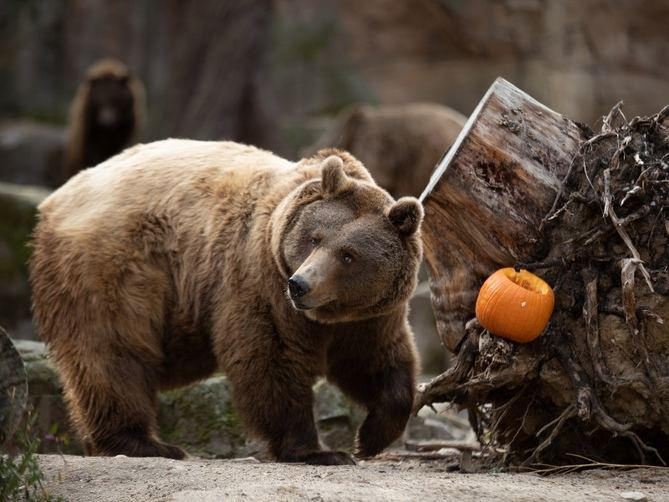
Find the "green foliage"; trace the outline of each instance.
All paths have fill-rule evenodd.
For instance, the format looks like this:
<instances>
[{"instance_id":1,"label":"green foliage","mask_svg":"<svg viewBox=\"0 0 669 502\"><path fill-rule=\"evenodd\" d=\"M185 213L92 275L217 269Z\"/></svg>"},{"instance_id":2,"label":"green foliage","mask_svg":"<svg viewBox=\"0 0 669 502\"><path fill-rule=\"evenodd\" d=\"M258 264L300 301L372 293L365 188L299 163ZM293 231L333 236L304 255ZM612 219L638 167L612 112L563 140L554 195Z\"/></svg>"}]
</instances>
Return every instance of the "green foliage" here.
<instances>
[{"instance_id":1,"label":"green foliage","mask_svg":"<svg viewBox=\"0 0 669 502\"><path fill-rule=\"evenodd\" d=\"M0 212L2 216L0 220L0 247L4 247L7 251L0 256L0 280L10 280L20 276L25 276L27 272L27 264L30 254L30 250L27 244L35 224L37 207L40 202L48 195L48 191L35 189L31 187L18 186L0 182Z\"/></svg>"},{"instance_id":2,"label":"green foliage","mask_svg":"<svg viewBox=\"0 0 669 502\"><path fill-rule=\"evenodd\" d=\"M39 465L37 455L40 441L33 432L36 420L36 414L28 413L28 416L21 426L14 439L15 443L21 451L16 454L6 454L0 455L0 501L24 500L29 501L59 501L64 499L54 497L49 494L43 485L44 475Z\"/></svg>"},{"instance_id":3,"label":"green foliage","mask_svg":"<svg viewBox=\"0 0 669 502\"><path fill-rule=\"evenodd\" d=\"M71 443L70 437L67 431L61 431L61 425L57 422L53 422L50 428L48 433L45 437L46 443L51 442L58 447L58 453L62 454L61 447L68 447Z\"/></svg>"}]
</instances>

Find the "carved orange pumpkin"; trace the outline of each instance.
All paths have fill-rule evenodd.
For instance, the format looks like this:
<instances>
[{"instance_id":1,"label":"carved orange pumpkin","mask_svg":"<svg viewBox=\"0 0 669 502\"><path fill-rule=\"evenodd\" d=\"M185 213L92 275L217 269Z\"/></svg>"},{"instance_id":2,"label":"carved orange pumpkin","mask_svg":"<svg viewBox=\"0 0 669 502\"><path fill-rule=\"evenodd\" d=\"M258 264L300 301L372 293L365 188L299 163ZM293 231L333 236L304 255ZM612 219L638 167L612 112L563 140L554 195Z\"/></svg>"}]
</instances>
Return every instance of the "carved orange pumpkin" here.
<instances>
[{"instance_id":1,"label":"carved orange pumpkin","mask_svg":"<svg viewBox=\"0 0 669 502\"><path fill-rule=\"evenodd\" d=\"M550 286L540 278L532 273L522 269L518 272L511 268L504 268L495 272L485 281L480 290L476 303L476 316L482 326L495 335L517 342L529 342L538 337L545 328L551 316L554 306L554 295Z\"/></svg>"}]
</instances>

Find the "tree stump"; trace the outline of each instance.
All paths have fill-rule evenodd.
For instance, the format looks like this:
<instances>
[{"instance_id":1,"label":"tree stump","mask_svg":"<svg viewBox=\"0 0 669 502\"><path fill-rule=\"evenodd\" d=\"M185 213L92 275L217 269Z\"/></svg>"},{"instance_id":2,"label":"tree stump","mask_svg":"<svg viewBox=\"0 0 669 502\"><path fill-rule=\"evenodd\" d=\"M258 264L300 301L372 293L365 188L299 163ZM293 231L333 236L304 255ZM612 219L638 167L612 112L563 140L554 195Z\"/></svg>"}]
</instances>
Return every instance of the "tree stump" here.
<instances>
[{"instance_id":1,"label":"tree stump","mask_svg":"<svg viewBox=\"0 0 669 502\"><path fill-rule=\"evenodd\" d=\"M505 81L498 78L475 110L455 144L441 161L421 197L425 210L423 238L438 332L446 348L457 355L454 367L420 388L416 408L439 401L450 401L467 408L478 437L509 462L531 464L540 462L583 463L583 457L597 461L664 464L669 458L669 331L663 322L669 315L669 224L665 216L669 202L669 106L654 116L626 121L618 104L603 121L602 133L594 135L587 127L564 118ZM533 343L519 345L492 336L473 320L476 294L485 277L505 265L535 270L555 288L556 308L547 331Z\"/></svg>"},{"instance_id":2,"label":"tree stump","mask_svg":"<svg viewBox=\"0 0 669 502\"><path fill-rule=\"evenodd\" d=\"M483 280L501 265L529 259L540 253L542 241L538 227L551 206L572 158L583 138L582 127L570 121L536 101L500 77L491 87L469 119L459 137L438 166L421 197L425 211L425 220L422 228L426 262L430 268L432 298L439 333L446 347L452 351L456 350L464 333L464 323L471 318L478 288Z\"/></svg>"}]
</instances>

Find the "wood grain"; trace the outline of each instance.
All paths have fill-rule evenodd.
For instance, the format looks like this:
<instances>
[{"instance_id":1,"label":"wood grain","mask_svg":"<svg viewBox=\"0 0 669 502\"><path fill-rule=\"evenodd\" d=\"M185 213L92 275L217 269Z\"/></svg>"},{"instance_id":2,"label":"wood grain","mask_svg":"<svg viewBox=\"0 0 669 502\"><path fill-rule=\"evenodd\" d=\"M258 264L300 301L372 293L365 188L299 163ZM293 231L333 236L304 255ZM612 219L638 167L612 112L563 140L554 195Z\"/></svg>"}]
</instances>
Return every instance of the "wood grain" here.
<instances>
[{"instance_id":1,"label":"wood grain","mask_svg":"<svg viewBox=\"0 0 669 502\"><path fill-rule=\"evenodd\" d=\"M464 323L474 316L474 307L478 289L486 277L498 268L541 257L546 251L541 248L539 226L542 219L550 209L563 178L584 136L580 126L548 108L502 78L498 78L476 108L455 143L437 166L421 198L425 211L423 230L425 257L430 275L431 295L439 334L445 346L451 351L456 351L465 332Z\"/></svg>"}]
</instances>

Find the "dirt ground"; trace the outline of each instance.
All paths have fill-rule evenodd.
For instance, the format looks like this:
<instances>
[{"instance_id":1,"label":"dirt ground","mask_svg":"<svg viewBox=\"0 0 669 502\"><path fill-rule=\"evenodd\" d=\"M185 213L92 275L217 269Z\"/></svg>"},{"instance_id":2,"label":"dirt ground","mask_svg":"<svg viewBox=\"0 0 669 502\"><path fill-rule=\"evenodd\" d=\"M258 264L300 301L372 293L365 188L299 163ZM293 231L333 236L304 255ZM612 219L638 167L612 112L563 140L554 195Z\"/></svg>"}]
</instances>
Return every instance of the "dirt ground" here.
<instances>
[{"instance_id":1,"label":"dirt ground","mask_svg":"<svg viewBox=\"0 0 669 502\"><path fill-rule=\"evenodd\" d=\"M252 460L210 460L192 459L181 461L141 458L89 458L73 456L41 455L40 461L48 481L47 488L52 495L59 495L72 502L138 501L204 501L235 500L288 501L298 500L321 501L339 500L368 501L377 500L540 501L587 500L624 501L623 492L641 492L650 501L669 500L669 470L636 469L629 472L593 470L584 473L543 477L533 474L515 474L503 473L469 474L448 471L446 461L398 460L377 460L362 462L356 466L338 466L334 467L262 463Z\"/></svg>"}]
</instances>

